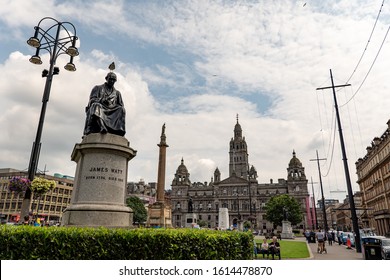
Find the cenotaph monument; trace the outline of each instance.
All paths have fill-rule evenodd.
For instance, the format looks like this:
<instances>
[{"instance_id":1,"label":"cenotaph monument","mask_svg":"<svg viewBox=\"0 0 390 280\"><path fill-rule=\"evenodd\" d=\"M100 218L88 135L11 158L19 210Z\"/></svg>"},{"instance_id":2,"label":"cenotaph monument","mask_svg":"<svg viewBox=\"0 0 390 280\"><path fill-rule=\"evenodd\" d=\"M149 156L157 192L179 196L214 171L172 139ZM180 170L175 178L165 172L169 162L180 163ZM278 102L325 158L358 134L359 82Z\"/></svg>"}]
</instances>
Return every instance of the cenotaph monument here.
<instances>
[{"instance_id":1,"label":"cenotaph monument","mask_svg":"<svg viewBox=\"0 0 390 280\"><path fill-rule=\"evenodd\" d=\"M159 156L157 182L157 200L155 203L148 205L148 216L147 225L154 227L172 227L172 216L171 205L165 201L165 187L166 153L166 148L169 147L166 142L165 127L165 123L162 127L162 132L160 138L160 143L156 146L159 146Z\"/></svg>"},{"instance_id":2,"label":"cenotaph monument","mask_svg":"<svg viewBox=\"0 0 390 280\"><path fill-rule=\"evenodd\" d=\"M136 155L136 151L131 148L129 142L125 137L125 110L120 92L114 87L117 77L112 71L107 74L105 83L94 87L90 95L89 103L86 109L86 122L82 142L75 145L71 157L77 164L72 196L70 206L64 210L61 224L65 226L108 227L132 227L133 219L133 210L125 205L125 195L127 183L128 163Z\"/></svg>"},{"instance_id":3,"label":"cenotaph monument","mask_svg":"<svg viewBox=\"0 0 390 280\"><path fill-rule=\"evenodd\" d=\"M229 221L229 217L228 208L219 208L218 221L218 227L223 230L230 228Z\"/></svg>"}]
</instances>

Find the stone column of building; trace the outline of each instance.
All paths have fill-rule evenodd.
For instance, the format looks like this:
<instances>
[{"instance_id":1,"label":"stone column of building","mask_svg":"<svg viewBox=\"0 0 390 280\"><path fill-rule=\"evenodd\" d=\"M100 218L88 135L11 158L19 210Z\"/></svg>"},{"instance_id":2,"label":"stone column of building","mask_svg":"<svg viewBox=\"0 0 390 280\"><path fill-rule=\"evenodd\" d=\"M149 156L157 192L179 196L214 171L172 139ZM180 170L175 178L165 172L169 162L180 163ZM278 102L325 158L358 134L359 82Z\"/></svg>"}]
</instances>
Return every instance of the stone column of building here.
<instances>
[{"instance_id":1,"label":"stone column of building","mask_svg":"<svg viewBox=\"0 0 390 280\"><path fill-rule=\"evenodd\" d=\"M158 144L159 148L159 159L158 168L157 189L157 201L160 202L164 202L165 192L165 183L166 163L166 148L169 147L166 142L165 127L165 123L162 128L162 133L160 139L160 143Z\"/></svg>"}]
</instances>

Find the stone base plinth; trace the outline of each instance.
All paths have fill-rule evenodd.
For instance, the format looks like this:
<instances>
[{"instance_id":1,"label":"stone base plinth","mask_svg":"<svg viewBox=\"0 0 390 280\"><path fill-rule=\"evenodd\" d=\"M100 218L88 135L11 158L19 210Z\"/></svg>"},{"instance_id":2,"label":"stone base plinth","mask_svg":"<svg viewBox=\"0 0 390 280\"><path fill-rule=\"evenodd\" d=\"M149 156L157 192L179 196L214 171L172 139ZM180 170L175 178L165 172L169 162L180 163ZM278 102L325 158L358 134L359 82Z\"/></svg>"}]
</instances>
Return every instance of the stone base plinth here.
<instances>
[{"instance_id":1,"label":"stone base plinth","mask_svg":"<svg viewBox=\"0 0 390 280\"><path fill-rule=\"evenodd\" d=\"M282 229L281 238L284 239L293 239L294 237L293 232L292 234L292 230L291 223L288 221L282 221Z\"/></svg>"},{"instance_id":2,"label":"stone base plinth","mask_svg":"<svg viewBox=\"0 0 390 280\"><path fill-rule=\"evenodd\" d=\"M171 228L172 226L172 221L171 206L161 202L157 202L149 205L148 210L148 218L147 225L151 227L160 227Z\"/></svg>"},{"instance_id":3,"label":"stone base plinth","mask_svg":"<svg viewBox=\"0 0 390 280\"><path fill-rule=\"evenodd\" d=\"M197 225L198 220L197 219L197 214L195 213L186 213L185 218L185 227L188 228L192 228L196 225Z\"/></svg>"},{"instance_id":4,"label":"stone base plinth","mask_svg":"<svg viewBox=\"0 0 390 280\"><path fill-rule=\"evenodd\" d=\"M132 227L133 215L131 208L125 206L125 194L127 182L127 176L128 162L136 155L136 151L129 147L129 143L127 139L123 137L111 134L104 134L97 133L87 135L80 144L76 144L71 157L77 164L76 172L70 207L65 209L62 219L62 225L67 226L82 226L97 227L101 226L110 227Z\"/></svg>"}]
</instances>

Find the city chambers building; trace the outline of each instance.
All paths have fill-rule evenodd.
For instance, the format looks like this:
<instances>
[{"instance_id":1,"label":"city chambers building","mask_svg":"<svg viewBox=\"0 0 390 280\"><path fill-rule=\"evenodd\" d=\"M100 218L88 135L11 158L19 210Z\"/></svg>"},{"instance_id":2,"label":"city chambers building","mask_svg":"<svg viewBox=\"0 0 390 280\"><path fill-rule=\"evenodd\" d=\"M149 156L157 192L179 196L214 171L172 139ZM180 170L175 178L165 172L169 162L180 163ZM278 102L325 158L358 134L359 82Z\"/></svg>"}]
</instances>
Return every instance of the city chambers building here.
<instances>
[{"instance_id":1,"label":"city chambers building","mask_svg":"<svg viewBox=\"0 0 390 280\"><path fill-rule=\"evenodd\" d=\"M189 222L185 219L190 211L196 214L198 223L202 222L208 228L219 228L219 208L228 208L229 224L235 226L248 220L254 229L265 231L273 230L273 224L265 219L265 212L264 207L271 197L283 194L287 194L293 197L302 205L303 221L296 226L301 229L312 227L312 219L310 213L309 196L306 176L301 162L294 151L288 164L286 179L278 179L279 182L259 183L257 179L257 172L254 166L250 166L248 158L248 148L245 139L242 135L242 129L237 117L237 122L234 128L234 137L230 140L229 149L229 177L222 179L218 167L214 172L210 183L191 182L189 173L183 158L177 169L172 182L171 202L172 208L172 226L177 227L187 227Z\"/></svg>"}]
</instances>

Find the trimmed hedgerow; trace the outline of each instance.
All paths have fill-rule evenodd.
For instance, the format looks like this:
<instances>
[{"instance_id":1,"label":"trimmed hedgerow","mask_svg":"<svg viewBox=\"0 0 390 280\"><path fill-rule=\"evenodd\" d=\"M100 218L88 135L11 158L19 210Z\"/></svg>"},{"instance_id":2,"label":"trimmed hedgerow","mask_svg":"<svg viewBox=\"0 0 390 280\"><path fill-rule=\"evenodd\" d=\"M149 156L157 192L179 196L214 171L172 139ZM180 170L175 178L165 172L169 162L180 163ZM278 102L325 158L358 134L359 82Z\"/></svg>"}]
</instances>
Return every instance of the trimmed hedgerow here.
<instances>
[{"instance_id":1,"label":"trimmed hedgerow","mask_svg":"<svg viewBox=\"0 0 390 280\"><path fill-rule=\"evenodd\" d=\"M0 226L0 259L7 260L17 259L30 260L38 259L43 260L243 260L252 258L253 250L253 235L249 232L182 229L119 229L97 228L61 227L4 226Z\"/></svg>"}]
</instances>

